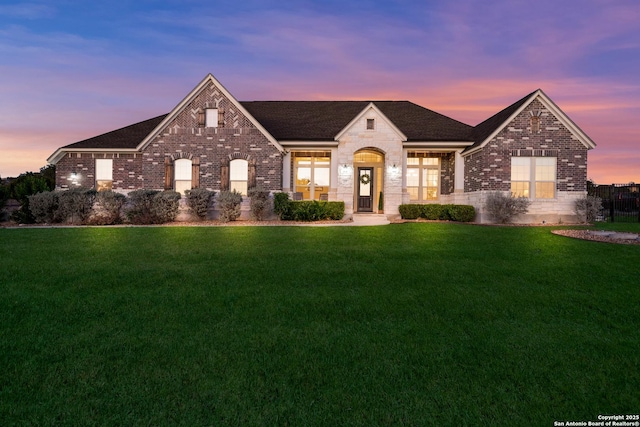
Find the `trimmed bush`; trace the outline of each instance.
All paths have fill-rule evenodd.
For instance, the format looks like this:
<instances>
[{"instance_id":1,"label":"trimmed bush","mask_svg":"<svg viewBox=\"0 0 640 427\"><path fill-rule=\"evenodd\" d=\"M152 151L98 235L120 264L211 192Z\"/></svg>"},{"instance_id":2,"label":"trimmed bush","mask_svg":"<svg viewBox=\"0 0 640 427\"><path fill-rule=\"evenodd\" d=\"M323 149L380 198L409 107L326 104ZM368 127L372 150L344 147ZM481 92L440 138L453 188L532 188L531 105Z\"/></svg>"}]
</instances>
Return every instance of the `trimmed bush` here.
<instances>
[{"instance_id":1,"label":"trimmed bush","mask_svg":"<svg viewBox=\"0 0 640 427\"><path fill-rule=\"evenodd\" d=\"M47 191L28 196L29 202L29 209L36 223L54 223L58 221L57 216L59 201L58 192L51 191Z\"/></svg>"},{"instance_id":2,"label":"trimmed bush","mask_svg":"<svg viewBox=\"0 0 640 427\"><path fill-rule=\"evenodd\" d=\"M123 194L115 192L111 190L99 191L96 195L95 204L93 207L93 214L89 220L89 223L96 225L111 225L120 223L122 220L122 210L126 202L126 196Z\"/></svg>"},{"instance_id":3,"label":"trimmed bush","mask_svg":"<svg viewBox=\"0 0 640 427\"><path fill-rule=\"evenodd\" d=\"M463 222L470 222L474 220L475 216L475 208L470 205L447 205L447 209L448 215L452 221Z\"/></svg>"},{"instance_id":4,"label":"trimmed bush","mask_svg":"<svg viewBox=\"0 0 640 427\"><path fill-rule=\"evenodd\" d=\"M274 194L274 213L278 216L280 220L293 220L291 201L288 193L279 192Z\"/></svg>"},{"instance_id":5,"label":"trimmed bush","mask_svg":"<svg viewBox=\"0 0 640 427\"><path fill-rule=\"evenodd\" d=\"M344 202L340 201L331 201L329 202L325 202L326 218L332 220L341 220L344 216L345 206Z\"/></svg>"},{"instance_id":6,"label":"trimmed bush","mask_svg":"<svg viewBox=\"0 0 640 427\"><path fill-rule=\"evenodd\" d=\"M406 204L398 206L402 219L412 219L423 218L429 220L447 220L461 222L471 222L475 217L475 207L468 205L460 205L448 204L444 205L438 204Z\"/></svg>"},{"instance_id":7,"label":"trimmed bush","mask_svg":"<svg viewBox=\"0 0 640 427\"><path fill-rule=\"evenodd\" d=\"M248 197L250 197L250 208L252 217L257 220L262 221L269 213L270 209L269 191L258 187L248 190Z\"/></svg>"},{"instance_id":8,"label":"trimmed bush","mask_svg":"<svg viewBox=\"0 0 640 427\"><path fill-rule=\"evenodd\" d=\"M416 219L420 217L422 209L422 205L416 204L404 204L399 206L399 210L400 214L403 219Z\"/></svg>"},{"instance_id":9,"label":"trimmed bush","mask_svg":"<svg viewBox=\"0 0 640 427\"><path fill-rule=\"evenodd\" d=\"M155 218L153 212L154 197L160 192L156 190L141 189L130 192L128 196L128 207L126 210L125 214L130 223L137 224L151 224L155 223Z\"/></svg>"},{"instance_id":10,"label":"trimmed bush","mask_svg":"<svg viewBox=\"0 0 640 427\"><path fill-rule=\"evenodd\" d=\"M306 201L294 201L290 202L291 206L291 215L293 220L298 221L315 221L331 219L332 220L339 220L343 218L344 214L344 202L339 202L335 201L329 202L324 201L320 202L316 200L310 200Z\"/></svg>"},{"instance_id":11,"label":"trimmed bush","mask_svg":"<svg viewBox=\"0 0 640 427\"><path fill-rule=\"evenodd\" d=\"M152 212L154 219L154 223L165 223L174 221L178 213L179 207L179 201L181 197L181 194L175 191L164 191L158 193L153 197Z\"/></svg>"},{"instance_id":12,"label":"trimmed bush","mask_svg":"<svg viewBox=\"0 0 640 427\"><path fill-rule=\"evenodd\" d=\"M197 217L204 220L207 216L209 208L213 200L215 193L204 188L196 188L185 192L187 204L189 207Z\"/></svg>"},{"instance_id":13,"label":"trimmed bush","mask_svg":"<svg viewBox=\"0 0 640 427\"><path fill-rule=\"evenodd\" d=\"M498 223L505 223L510 222L515 215L527 213L530 204L530 200L523 197L515 197L509 193L508 195L501 192L493 192L488 195L486 202L485 208L494 221Z\"/></svg>"},{"instance_id":14,"label":"trimmed bush","mask_svg":"<svg viewBox=\"0 0 640 427\"><path fill-rule=\"evenodd\" d=\"M241 211L242 196L238 191L232 190L234 191L223 191L219 194L217 199L218 205L220 212L220 220L223 222L235 221L236 219L240 217Z\"/></svg>"},{"instance_id":15,"label":"trimmed bush","mask_svg":"<svg viewBox=\"0 0 640 427\"><path fill-rule=\"evenodd\" d=\"M599 215L602 208L602 202L601 198L594 196L586 196L586 197L576 200L574 206L574 210L580 222L587 223L591 223L595 221L597 216Z\"/></svg>"},{"instance_id":16,"label":"trimmed bush","mask_svg":"<svg viewBox=\"0 0 640 427\"><path fill-rule=\"evenodd\" d=\"M75 188L64 191L60 191L58 198L59 202L57 214L59 218L62 222L70 222L74 224L82 224L86 222L91 215L96 195L96 191L92 189Z\"/></svg>"},{"instance_id":17,"label":"trimmed bush","mask_svg":"<svg viewBox=\"0 0 640 427\"><path fill-rule=\"evenodd\" d=\"M421 212L420 217L424 218L428 220L437 220L444 219L442 215L445 215L445 211L443 205L439 204L425 204L421 206Z\"/></svg>"}]
</instances>

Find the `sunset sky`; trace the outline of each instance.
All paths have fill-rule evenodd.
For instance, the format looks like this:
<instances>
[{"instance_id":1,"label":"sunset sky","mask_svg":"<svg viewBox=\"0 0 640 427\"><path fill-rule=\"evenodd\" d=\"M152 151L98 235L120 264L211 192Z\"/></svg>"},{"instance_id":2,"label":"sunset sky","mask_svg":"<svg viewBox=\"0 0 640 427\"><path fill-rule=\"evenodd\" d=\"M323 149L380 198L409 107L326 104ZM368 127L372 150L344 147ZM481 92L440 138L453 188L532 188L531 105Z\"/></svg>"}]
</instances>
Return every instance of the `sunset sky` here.
<instances>
[{"instance_id":1,"label":"sunset sky","mask_svg":"<svg viewBox=\"0 0 640 427\"><path fill-rule=\"evenodd\" d=\"M169 112L210 72L239 100L408 100L474 126L539 87L598 144L588 155L588 177L599 183L640 182L640 3L636 0L522 0L320 1L128 1L90 2L53 0L26 2L0 2L0 177L16 176L26 171L38 171L58 147Z\"/></svg>"}]
</instances>

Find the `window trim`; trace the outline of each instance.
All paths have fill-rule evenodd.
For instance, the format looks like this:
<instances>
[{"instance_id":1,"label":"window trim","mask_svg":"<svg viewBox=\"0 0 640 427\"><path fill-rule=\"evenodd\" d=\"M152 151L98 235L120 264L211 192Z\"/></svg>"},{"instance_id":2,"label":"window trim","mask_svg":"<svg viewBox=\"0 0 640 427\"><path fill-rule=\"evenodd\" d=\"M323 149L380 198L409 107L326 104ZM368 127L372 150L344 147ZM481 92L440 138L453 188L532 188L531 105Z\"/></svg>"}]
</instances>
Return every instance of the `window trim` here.
<instances>
[{"instance_id":1,"label":"window trim","mask_svg":"<svg viewBox=\"0 0 640 427\"><path fill-rule=\"evenodd\" d=\"M237 158L229 161L229 191L238 190L234 184L245 184L239 191L242 195L246 196L248 192L249 188L249 161L245 159L241 158ZM234 172L238 172L243 174L243 178L246 177L245 179L234 179ZM238 166L242 163L245 165L244 169ZM236 168L233 167L237 164Z\"/></svg>"},{"instance_id":2,"label":"window trim","mask_svg":"<svg viewBox=\"0 0 640 427\"><path fill-rule=\"evenodd\" d=\"M532 200L553 200L557 199L558 166L557 157L545 156L511 156L510 187L510 194L515 197L525 197ZM554 172L553 180L545 179L539 179L537 175L538 159L552 159L554 164L553 172ZM514 159L529 159L528 165L529 171L529 180L514 180ZM553 183L553 197L538 197L536 189L538 183ZM514 183L528 183L528 188L529 196L518 196L517 192L513 191L513 187Z\"/></svg>"},{"instance_id":3,"label":"window trim","mask_svg":"<svg viewBox=\"0 0 640 427\"><path fill-rule=\"evenodd\" d=\"M205 111L205 127L209 128L213 128L218 127L219 123L219 113L217 108L206 108Z\"/></svg>"},{"instance_id":4,"label":"window trim","mask_svg":"<svg viewBox=\"0 0 640 427\"><path fill-rule=\"evenodd\" d=\"M113 159L95 159L95 187L97 191L105 191L113 189ZM107 161L109 163L109 167L106 167ZM99 164L106 165L99 167ZM105 173L104 177L101 173Z\"/></svg>"},{"instance_id":5,"label":"window trim","mask_svg":"<svg viewBox=\"0 0 640 427\"><path fill-rule=\"evenodd\" d=\"M407 192L410 189L417 188L418 195L418 199L412 199L411 193L409 193L410 202L414 203L425 202L429 202L440 199L441 187L441 173L442 161L441 157L423 155L407 156L407 177L410 170L418 170L418 186L410 186L408 182L406 182ZM423 193L427 190L434 187L427 185L426 188L423 184L425 179L424 175L426 170L435 170L437 173L437 183L435 187L436 193L436 198L423 198ZM437 165L424 164L427 162L423 159L437 159ZM408 165L408 159L418 159L418 165ZM415 153L419 155L423 153Z\"/></svg>"},{"instance_id":6,"label":"window trim","mask_svg":"<svg viewBox=\"0 0 640 427\"><path fill-rule=\"evenodd\" d=\"M302 152L294 153L293 158L293 174L294 192L298 192L298 170L299 168L298 159L303 158L309 158L311 162L307 165L302 166L310 169L310 176L309 181L314 183L314 185L308 185L309 189L309 198L304 198L301 200L320 200L321 194L328 194L329 190L331 187L331 153L323 151L324 152ZM315 185L316 179L316 169L326 169L328 172L328 179L329 181L327 185ZM328 159L328 165L316 165L317 159Z\"/></svg>"}]
</instances>

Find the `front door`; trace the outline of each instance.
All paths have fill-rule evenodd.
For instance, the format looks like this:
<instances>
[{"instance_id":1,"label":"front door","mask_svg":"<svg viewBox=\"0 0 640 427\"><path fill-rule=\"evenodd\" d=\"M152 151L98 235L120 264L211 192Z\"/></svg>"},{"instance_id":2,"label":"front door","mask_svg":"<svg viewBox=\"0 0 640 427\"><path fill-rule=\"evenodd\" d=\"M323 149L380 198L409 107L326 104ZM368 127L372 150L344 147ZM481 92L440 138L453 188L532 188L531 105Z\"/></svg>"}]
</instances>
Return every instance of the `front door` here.
<instances>
[{"instance_id":1,"label":"front door","mask_svg":"<svg viewBox=\"0 0 640 427\"><path fill-rule=\"evenodd\" d=\"M358 167L358 212L373 212L373 167Z\"/></svg>"}]
</instances>

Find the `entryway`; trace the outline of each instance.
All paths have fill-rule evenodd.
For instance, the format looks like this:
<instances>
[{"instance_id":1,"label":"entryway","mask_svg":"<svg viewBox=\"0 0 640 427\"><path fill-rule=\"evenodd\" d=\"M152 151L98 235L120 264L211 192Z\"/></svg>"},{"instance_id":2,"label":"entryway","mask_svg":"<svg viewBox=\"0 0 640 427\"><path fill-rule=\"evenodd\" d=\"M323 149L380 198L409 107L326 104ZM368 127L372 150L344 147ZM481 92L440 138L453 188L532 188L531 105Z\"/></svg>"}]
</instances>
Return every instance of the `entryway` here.
<instances>
[{"instance_id":1,"label":"entryway","mask_svg":"<svg viewBox=\"0 0 640 427\"><path fill-rule=\"evenodd\" d=\"M354 153L354 177L355 181L354 192L355 206L354 213L379 213L383 212L383 208L381 201L384 184L384 154L375 149L364 149Z\"/></svg>"}]
</instances>

